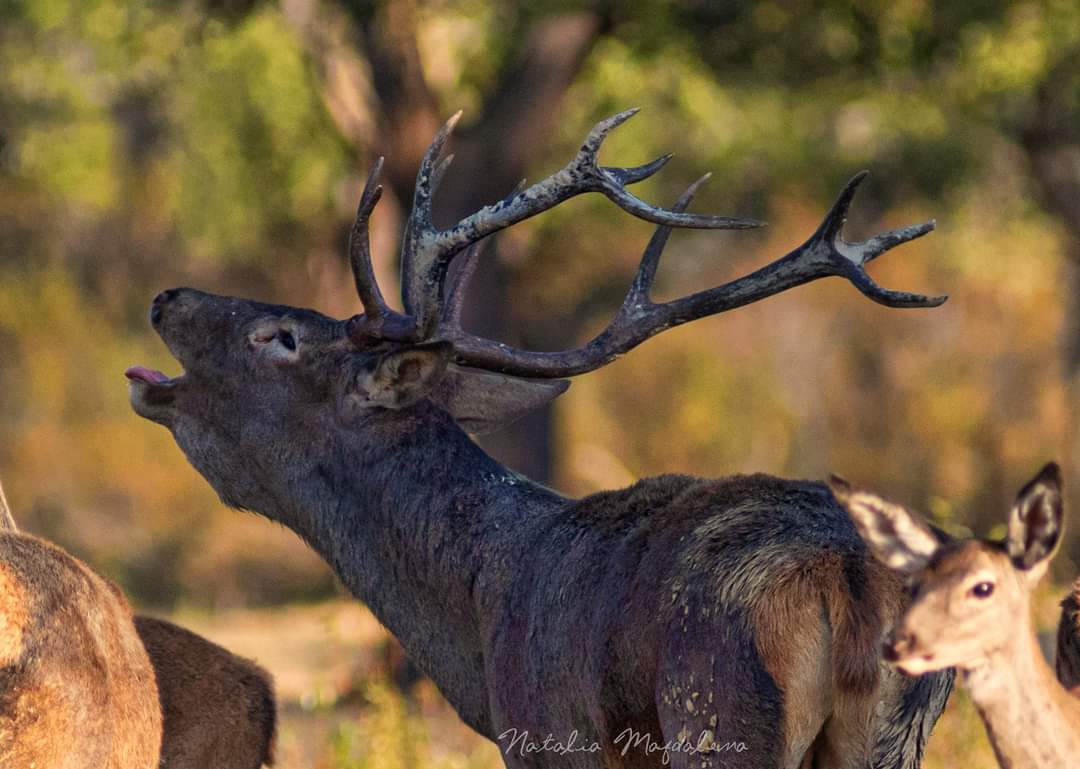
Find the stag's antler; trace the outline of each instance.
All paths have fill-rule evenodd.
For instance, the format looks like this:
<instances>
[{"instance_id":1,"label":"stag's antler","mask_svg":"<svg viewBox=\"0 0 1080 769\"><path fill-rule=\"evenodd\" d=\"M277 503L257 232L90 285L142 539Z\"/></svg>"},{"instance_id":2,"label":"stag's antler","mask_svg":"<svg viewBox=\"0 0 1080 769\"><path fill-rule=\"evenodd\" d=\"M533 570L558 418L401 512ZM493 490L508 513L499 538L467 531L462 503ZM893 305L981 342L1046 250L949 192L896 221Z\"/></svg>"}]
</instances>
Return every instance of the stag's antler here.
<instances>
[{"instance_id":1,"label":"stag's antler","mask_svg":"<svg viewBox=\"0 0 1080 769\"><path fill-rule=\"evenodd\" d=\"M934 221L892 230L861 242L848 242L840 236L854 193L868 172L857 174L846 186L816 232L796 250L750 274L720 286L668 302L656 303L649 298L661 254L673 227L737 229L761 226L756 220L688 214L684 211L707 175L693 184L671 209L653 207L626 191L626 186L654 175L671 156L634 168L605 168L597 164L597 153L605 136L637 111L629 110L596 124L573 161L553 175L440 231L432 224L431 205L433 194L452 157L436 162L460 114L453 116L437 135L422 161L402 254L403 315L387 307L375 282L367 239L367 221L382 189L375 183L383 161L377 161L363 193L352 235L350 250L357 287L365 313L350 320L350 336L361 347L384 341L417 341L436 337L452 341L459 364L523 377L550 378L572 376L599 368L652 336L682 323L736 308L827 275L845 277L873 301L892 307L936 307L948 298L893 291L878 286L865 271L864 265L896 246L922 236L934 228ZM490 234L546 210L575 195L595 191L604 194L629 213L659 225L643 255L637 274L623 303L608 327L583 347L559 352L530 352L469 334L459 324L465 284L475 267L477 244ZM450 286L444 286L451 261L462 251L469 252Z\"/></svg>"}]
</instances>

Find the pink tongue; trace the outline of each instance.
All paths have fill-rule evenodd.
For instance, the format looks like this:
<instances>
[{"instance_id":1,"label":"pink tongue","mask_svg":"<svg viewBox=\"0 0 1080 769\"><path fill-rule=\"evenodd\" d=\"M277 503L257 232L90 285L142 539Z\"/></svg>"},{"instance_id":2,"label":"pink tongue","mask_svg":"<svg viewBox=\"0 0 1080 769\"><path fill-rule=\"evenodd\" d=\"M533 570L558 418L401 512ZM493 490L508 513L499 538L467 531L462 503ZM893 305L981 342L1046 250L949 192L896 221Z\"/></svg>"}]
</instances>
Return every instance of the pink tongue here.
<instances>
[{"instance_id":1,"label":"pink tongue","mask_svg":"<svg viewBox=\"0 0 1080 769\"><path fill-rule=\"evenodd\" d=\"M159 371L140 366L134 366L129 368L124 372L126 377L130 380L139 380L151 383L160 383L168 381L169 377Z\"/></svg>"}]
</instances>

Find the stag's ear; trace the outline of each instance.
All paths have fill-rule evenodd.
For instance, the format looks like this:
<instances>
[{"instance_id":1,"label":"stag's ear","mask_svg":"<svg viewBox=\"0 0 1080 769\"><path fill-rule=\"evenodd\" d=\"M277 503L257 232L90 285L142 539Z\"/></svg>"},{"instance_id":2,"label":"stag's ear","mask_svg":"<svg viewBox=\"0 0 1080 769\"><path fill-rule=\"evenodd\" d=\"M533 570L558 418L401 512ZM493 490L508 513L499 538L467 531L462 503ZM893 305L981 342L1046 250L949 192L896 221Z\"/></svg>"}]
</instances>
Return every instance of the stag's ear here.
<instances>
[{"instance_id":1,"label":"stag's ear","mask_svg":"<svg viewBox=\"0 0 1080 769\"><path fill-rule=\"evenodd\" d=\"M1006 544L1009 556L1015 567L1027 573L1028 579L1037 580L1042 577L1062 538L1063 510L1060 469L1056 463L1049 463L1030 481L1021 490L1010 513Z\"/></svg>"},{"instance_id":2,"label":"stag's ear","mask_svg":"<svg viewBox=\"0 0 1080 769\"><path fill-rule=\"evenodd\" d=\"M888 567L904 574L915 574L926 567L941 544L929 524L919 515L873 494L853 487L838 476L830 476L829 485L835 497L848 512L860 535L875 556Z\"/></svg>"},{"instance_id":3,"label":"stag's ear","mask_svg":"<svg viewBox=\"0 0 1080 769\"><path fill-rule=\"evenodd\" d=\"M397 350L383 354L356 376L352 393L361 406L376 406L394 409L406 408L427 396L445 373L452 350L451 343L441 341Z\"/></svg>"},{"instance_id":4,"label":"stag's ear","mask_svg":"<svg viewBox=\"0 0 1080 769\"><path fill-rule=\"evenodd\" d=\"M530 380L474 369L450 365L442 379L431 393L432 400L442 406L465 431L475 434L481 434L497 430L519 419L528 412L544 405L568 390L570 382L566 380Z\"/></svg>"}]
</instances>

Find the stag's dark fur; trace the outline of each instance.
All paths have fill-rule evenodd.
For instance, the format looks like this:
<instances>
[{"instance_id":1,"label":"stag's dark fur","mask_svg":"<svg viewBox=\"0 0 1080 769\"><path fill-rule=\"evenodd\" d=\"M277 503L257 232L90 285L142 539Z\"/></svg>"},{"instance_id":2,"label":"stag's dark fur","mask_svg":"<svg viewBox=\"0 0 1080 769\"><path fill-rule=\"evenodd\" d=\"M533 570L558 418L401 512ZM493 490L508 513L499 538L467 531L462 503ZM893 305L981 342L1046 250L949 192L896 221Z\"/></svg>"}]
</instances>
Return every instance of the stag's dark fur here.
<instances>
[{"instance_id":1,"label":"stag's dark fur","mask_svg":"<svg viewBox=\"0 0 1080 769\"><path fill-rule=\"evenodd\" d=\"M1062 609L1057 632L1055 667L1058 679L1066 689L1074 690L1080 696L1080 581L1077 581L1061 604Z\"/></svg>"}]
</instances>

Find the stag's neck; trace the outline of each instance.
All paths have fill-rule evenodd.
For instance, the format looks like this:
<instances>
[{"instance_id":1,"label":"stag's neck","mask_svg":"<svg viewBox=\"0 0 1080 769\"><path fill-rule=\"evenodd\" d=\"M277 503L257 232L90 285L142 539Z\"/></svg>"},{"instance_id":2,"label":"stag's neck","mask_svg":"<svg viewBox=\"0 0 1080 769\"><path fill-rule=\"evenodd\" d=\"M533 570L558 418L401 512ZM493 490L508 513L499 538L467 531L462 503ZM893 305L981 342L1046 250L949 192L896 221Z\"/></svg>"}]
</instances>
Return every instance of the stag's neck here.
<instances>
[{"instance_id":1,"label":"stag's neck","mask_svg":"<svg viewBox=\"0 0 1080 769\"><path fill-rule=\"evenodd\" d=\"M964 671L964 681L985 724L1000 765L1009 769L1062 769L1075 765L1080 756L1080 700L1074 700L1059 683L1044 659L1029 622L1014 635L1015 642L974 668Z\"/></svg>"},{"instance_id":2,"label":"stag's neck","mask_svg":"<svg viewBox=\"0 0 1080 769\"><path fill-rule=\"evenodd\" d=\"M445 414L432 407L421 406L412 420L367 421L362 431L336 430L312 462L309 474L296 484L305 496L288 500L296 507L288 522L332 564L350 589L374 608L380 601L379 589L391 588L385 581L443 588L459 599L456 589L469 584L503 530L563 505L565 498L517 474L488 456ZM314 486L319 490L315 498L306 491Z\"/></svg>"},{"instance_id":3,"label":"stag's neck","mask_svg":"<svg viewBox=\"0 0 1080 769\"><path fill-rule=\"evenodd\" d=\"M569 504L566 498L510 471L487 455L444 414L433 407L422 406L411 420L367 419L363 430L329 429L318 447L305 446L301 468L279 498L260 509L277 508L273 517L298 532L326 559L352 594L361 599L400 641L412 660L434 680L465 722L492 738L486 691L475 684L484 679L483 632L486 608L497 604L507 578L533 538L544 529L544 521Z\"/></svg>"}]
</instances>

